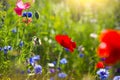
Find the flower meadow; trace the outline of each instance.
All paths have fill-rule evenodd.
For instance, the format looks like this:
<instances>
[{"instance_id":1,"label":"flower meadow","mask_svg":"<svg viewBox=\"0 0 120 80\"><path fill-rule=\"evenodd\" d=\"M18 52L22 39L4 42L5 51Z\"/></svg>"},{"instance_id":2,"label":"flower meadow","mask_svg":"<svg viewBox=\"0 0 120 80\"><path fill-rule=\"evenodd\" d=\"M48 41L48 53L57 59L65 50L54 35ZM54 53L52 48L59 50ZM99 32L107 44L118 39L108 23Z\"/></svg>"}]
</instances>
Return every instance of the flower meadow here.
<instances>
[{"instance_id":1,"label":"flower meadow","mask_svg":"<svg viewBox=\"0 0 120 80\"><path fill-rule=\"evenodd\" d=\"M120 0L0 0L0 80L120 80L120 9L119 11L120 4Z\"/></svg>"}]
</instances>

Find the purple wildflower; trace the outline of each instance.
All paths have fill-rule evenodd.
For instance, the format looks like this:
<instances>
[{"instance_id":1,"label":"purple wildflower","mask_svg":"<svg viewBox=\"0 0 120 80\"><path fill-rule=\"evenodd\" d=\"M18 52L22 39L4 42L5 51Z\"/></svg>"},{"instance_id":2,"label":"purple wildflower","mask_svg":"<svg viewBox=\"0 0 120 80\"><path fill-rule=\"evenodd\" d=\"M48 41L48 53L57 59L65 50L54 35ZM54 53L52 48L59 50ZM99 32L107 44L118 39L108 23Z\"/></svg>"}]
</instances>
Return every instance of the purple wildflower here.
<instances>
[{"instance_id":1,"label":"purple wildflower","mask_svg":"<svg viewBox=\"0 0 120 80\"><path fill-rule=\"evenodd\" d=\"M62 72L58 74L58 77L60 78L64 78L68 75Z\"/></svg>"},{"instance_id":2,"label":"purple wildflower","mask_svg":"<svg viewBox=\"0 0 120 80\"><path fill-rule=\"evenodd\" d=\"M36 64L34 67L34 70L35 74L41 74L42 72L42 67L41 66Z\"/></svg>"},{"instance_id":3,"label":"purple wildflower","mask_svg":"<svg viewBox=\"0 0 120 80\"><path fill-rule=\"evenodd\" d=\"M83 58L84 56L83 52L82 54L81 52L79 55L80 58Z\"/></svg>"},{"instance_id":4,"label":"purple wildflower","mask_svg":"<svg viewBox=\"0 0 120 80\"><path fill-rule=\"evenodd\" d=\"M61 65L62 64L66 64L67 62L66 58L64 58L60 60Z\"/></svg>"},{"instance_id":5,"label":"purple wildflower","mask_svg":"<svg viewBox=\"0 0 120 80\"><path fill-rule=\"evenodd\" d=\"M116 76L112 79L115 80L120 80L120 76Z\"/></svg>"},{"instance_id":6,"label":"purple wildflower","mask_svg":"<svg viewBox=\"0 0 120 80\"><path fill-rule=\"evenodd\" d=\"M56 72L55 71L55 69L51 68L50 71L52 73Z\"/></svg>"}]
</instances>

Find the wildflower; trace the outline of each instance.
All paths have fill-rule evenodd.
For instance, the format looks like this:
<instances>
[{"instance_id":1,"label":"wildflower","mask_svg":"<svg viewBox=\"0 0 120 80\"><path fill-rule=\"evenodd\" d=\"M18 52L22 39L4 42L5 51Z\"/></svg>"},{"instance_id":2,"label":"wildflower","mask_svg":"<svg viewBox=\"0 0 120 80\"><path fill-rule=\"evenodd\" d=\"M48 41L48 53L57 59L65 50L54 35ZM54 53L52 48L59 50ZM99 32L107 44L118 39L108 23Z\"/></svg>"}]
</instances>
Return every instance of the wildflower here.
<instances>
[{"instance_id":1,"label":"wildflower","mask_svg":"<svg viewBox=\"0 0 120 80\"><path fill-rule=\"evenodd\" d=\"M32 12L27 12L27 17L30 18L32 17Z\"/></svg>"},{"instance_id":2,"label":"wildflower","mask_svg":"<svg viewBox=\"0 0 120 80\"><path fill-rule=\"evenodd\" d=\"M83 52L85 50L83 46L81 44L78 48L78 49L79 52Z\"/></svg>"},{"instance_id":3,"label":"wildflower","mask_svg":"<svg viewBox=\"0 0 120 80\"><path fill-rule=\"evenodd\" d=\"M22 14L22 18L23 17L31 18L32 16L32 12L23 12Z\"/></svg>"},{"instance_id":4,"label":"wildflower","mask_svg":"<svg viewBox=\"0 0 120 80\"><path fill-rule=\"evenodd\" d=\"M105 58L109 56L109 50L106 44L107 43L102 42L102 44L101 42L98 49L99 53L98 55L102 58Z\"/></svg>"},{"instance_id":5,"label":"wildflower","mask_svg":"<svg viewBox=\"0 0 120 80\"><path fill-rule=\"evenodd\" d=\"M16 28L12 29L13 34L14 33L18 32L17 31Z\"/></svg>"},{"instance_id":6,"label":"wildflower","mask_svg":"<svg viewBox=\"0 0 120 80\"><path fill-rule=\"evenodd\" d=\"M67 62L66 58L64 58L60 60L61 65L62 64L66 64Z\"/></svg>"},{"instance_id":7,"label":"wildflower","mask_svg":"<svg viewBox=\"0 0 120 80\"><path fill-rule=\"evenodd\" d=\"M17 15L21 16L23 9L17 7L13 9L15 10L15 11Z\"/></svg>"},{"instance_id":8,"label":"wildflower","mask_svg":"<svg viewBox=\"0 0 120 80\"><path fill-rule=\"evenodd\" d=\"M35 61L40 60L40 56L38 55L36 55L31 58L35 60Z\"/></svg>"},{"instance_id":9,"label":"wildflower","mask_svg":"<svg viewBox=\"0 0 120 80\"><path fill-rule=\"evenodd\" d=\"M22 17L27 17L27 12L23 12L22 15Z\"/></svg>"},{"instance_id":10,"label":"wildflower","mask_svg":"<svg viewBox=\"0 0 120 80\"><path fill-rule=\"evenodd\" d=\"M31 76L35 75L35 73L30 73L27 75Z\"/></svg>"},{"instance_id":11,"label":"wildflower","mask_svg":"<svg viewBox=\"0 0 120 80\"><path fill-rule=\"evenodd\" d=\"M54 80L53 76L52 78L51 76L50 80Z\"/></svg>"},{"instance_id":12,"label":"wildflower","mask_svg":"<svg viewBox=\"0 0 120 80\"><path fill-rule=\"evenodd\" d=\"M95 39L96 37L97 39L97 34L93 33L92 34L91 32L90 37Z\"/></svg>"},{"instance_id":13,"label":"wildflower","mask_svg":"<svg viewBox=\"0 0 120 80\"><path fill-rule=\"evenodd\" d=\"M48 63L49 68L50 67L54 67L55 65L52 63Z\"/></svg>"},{"instance_id":14,"label":"wildflower","mask_svg":"<svg viewBox=\"0 0 120 80\"><path fill-rule=\"evenodd\" d=\"M66 35L56 35L55 38L58 43L62 46L70 50L70 52L73 52L74 50L75 47L76 49L76 43L71 40L71 38L70 38Z\"/></svg>"},{"instance_id":15,"label":"wildflower","mask_svg":"<svg viewBox=\"0 0 120 80\"><path fill-rule=\"evenodd\" d=\"M8 50L7 46L5 46L3 50L4 50L4 54L7 54Z\"/></svg>"},{"instance_id":16,"label":"wildflower","mask_svg":"<svg viewBox=\"0 0 120 80\"><path fill-rule=\"evenodd\" d=\"M99 69L97 72L97 73L99 76L101 80L106 80L108 78L109 74L108 70L104 69Z\"/></svg>"},{"instance_id":17,"label":"wildflower","mask_svg":"<svg viewBox=\"0 0 120 80\"><path fill-rule=\"evenodd\" d=\"M47 41L48 41L48 37L44 37L44 40Z\"/></svg>"},{"instance_id":18,"label":"wildflower","mask_svg":"<svg viewBox=\"0 0 120 80\"><path fill-rule=\"evenodd\" d=\"M105 30L105 31L101 33L100 38L101 43L100 44L98 48L98 56L101 58L105 58L105 59L104 63L108 65L114 64L120 61L120 32L116 30Z\"/></svg>"},{"instance_id":19,"label":"wildflower","mask_svg":"<svg viewBox=\"0 0 120 80\"><path fill-rule=\"evenodd\" d=\"M30 3L29 2L23 3L23 1L22 0L18 0L16 4L16 8L15 6L14 10L20 17L21 15L23 10L28 9L30 7Z\"/></svg>"},{"instance_id":20,"label":"wildflower","mask_svg":"<svg viewBox=\"0 0 120 80\"><path fill-rule=\"evenodd\" d=\"M12 47L11 46L7 46L8 50L12 50Z\"/></svg>"},{"instance_id":21,"label":"wildflower","mask_svg":"<svg viewBox=\"0 0 120 80\"><path fill-rule=\"evenodd\" d=\"M64 48L65 50L65 51L69 52L69 49L68 48Z\"/></svg>"},{"instance_id":22,"label":"wildflower","mask_svg":"<svg viewBox=\"0 0 120 80\"><path fill-rule=\"evenodd\" d=\"M50 71L52 73L56 72L55 71L55 69L51 68Z\"/></svg>"},{"instance_id":23,"label":"wildflower","mask_svg":"<svg viewBox=\"0 0 120 80\"><path fill-rule=\"evenodd\" d=\"M30 7L30 3L29 2L23 3L23 1L22 0L18 0L16 4L16 6L22 9L28 9Z\"/></svg>"},{"instance_id":24,"label":"wildflower","mask_svg":"<svg viewBox=\"0 0 120 80\"><path fill-rule=\"evenodd\" d=\"M28 68L27 73L31 73L31 70L29 69Z\"/></svg>"},{"instance_id":25,"label":"wildflower","mask_svg":"<svg viewBox=\"0 0 120 80\"><path fill-rule=\"evenodd\" d=\"M57 71L61 71L61 68L59 67L58 66Z\"/></svg>"},{"instance_id":26,"label":"wildflower","mask_svg":"<svg viewBox=\"0 0 120 80\"><path fill-rule=\"evenodd\" d=\"M47 41L50 43L52 43L52 40L50 39Z\"/></svg>"},{"instance_id":27,"label":"wildflower","mask_svg":"<svg viewBox=\"0 0 120 80\"><path fill-rule=\"evenodd\" d=\"M105 69L108 70L112 68L111 66L106 66Z\"/></svg>"},{"instance_id":28,"label":"wildflower","mask_svg":"<svg viewBox=\"0 0 120 80\"><path fill-rule=\"evenodd\" d=\"M19 47L23 47L24 43L23 41L20 41L19 45L21 46Z\"/></svg>"},{"instance_id":29,"label":"wildflower","mask_svg":"<svg viewBox=\"0 0 120 80\"><path fill-rule=\"evenodd\" d=\"M32 22L32 12L23 12L22 17L23 17L22 21L25 23L29 23Z\"/></svg>"},{"instance_id":30,"label":"wildflower","mask_svg":"<svg viewBox=\"0 0 120 80\"><path fill-rule=\"evenodd\" d=\"M105 61L105 58L100 58L101 61Z\"/></svg>"},{"instance_id":31,"label":"wildflower","mask_svg":"<svg viewBox=\"0 0 120 80\"><path fill-rule=\"evenodd\" d=\"M35 55L35 56L29 58L28 61L33 67L35 63L35 62L39 60L40 60L40 56L39 55Z\"/></svg>"},{"instance_id":32,"label":"wildflower","mask_svg":"<svg viewBox=\"0 0 120 80\"><path fill-rule=\"evenodd\" d=\"M58 77L60 78L64 78L68 75L62 72L58 74Z\"/></svg>"},{"instance_id":33,"label":"wildflower","mask_svg":"<svg viewBox=\"0 0 120 80\"><path fill-rule=\"evenodd\" d=\"M55 65L56 65L56 61L51 62Z\"/></svg>"},{"instance_id":34,"label":"wildflower","mask_svg":"<svg viewBox=\"0 0 120 80\"><path fill-rule=\"evenodd\" d=\"M81 52L79 55L80 58L83 58L84 56L83 52L82 54Z\"/></svg>"},{"instance_id":35,"label":"wildflower","mask_svg":"<svg viewBox=\"0 0 120 80\"><path fill-rule=\"evenodd\" d=\"M33 58L32 57L28 59L29 65L30 63L33 67L35 63L35 62Z\"/></svg>"},{"instance_id":36,"label":"wildflower","mask_svg":"<svg viewBox=\"0 0 120 80\"><path fill-rule=\"evenodd\" d=\"M0 51L2 51L2 48L0 46Z\"/></svg>"},{"instance_id":37,"label":"wildflower","mask_svg":"<svg viewBox=\"0 0 120 80\"><path fill-rule=\"evenodd\" d=\"M34 70L35 74L41 74L42 72L42 67L41 66L36 64L34 67Z\"/></svg>"},{"instance_id":38,"label":"wildflower","mask_svg":"<svg viewBox=\"0 0 120 80\"><path fill-rule=\"evenodd\" d=\"M104 68L105 67L103 63L104 62L99 61L101 62L99 62L96 64L96 68Z\"/></svg>"},{"instance_id":39,"label":"wildflower","mask_svg":"<svg viewBox=\"0 0 120 80\"><path fill-rule=\"evenodd\" d=\"M120 76L116 76L112 79L115 80L120 80Z\"/></svg>"}]
</instances>

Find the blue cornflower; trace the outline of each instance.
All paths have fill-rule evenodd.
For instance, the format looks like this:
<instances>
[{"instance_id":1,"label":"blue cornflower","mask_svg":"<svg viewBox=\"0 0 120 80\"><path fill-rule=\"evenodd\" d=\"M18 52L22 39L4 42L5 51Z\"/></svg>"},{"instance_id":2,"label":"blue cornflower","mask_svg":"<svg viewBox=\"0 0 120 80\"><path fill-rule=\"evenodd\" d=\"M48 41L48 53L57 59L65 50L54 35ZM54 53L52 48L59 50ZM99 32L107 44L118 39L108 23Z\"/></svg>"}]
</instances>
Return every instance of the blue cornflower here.
<instances>
[{"instance_id":1,"label":"blue cornflower","mask_svg":"<svg viewBox=\"0 0 120 80\"><path fill-rule=\"evenodd\" d=\"M42 72L42 67L41 66L36 64L34 67L34 70L35 74L41 74Z\"/></svg>"},{"instance_id":2,"label":"blue cornflower","mask_svg":"<svg viewBox=\"0 0 120 80\"><path fill-rule=\"evenodd\" d=\"M56 69L59 71L61 71L61 68L59 67Z\"/></svg>"},{"instance_id":3,"label":"blue cornflower","mask_svg":"<svg viewBox=\"0 0 120 80\"><path fill-rule=\"evenodd\" d=\"M66 58L64 58L60 60L61 65L62 64L66 64L67 62Z\"/></svg>"},{"instance_id":4,"label":"blue cornflower","mask_svg":"<svg viewBox=\"0 0 120 80\"><path fill-rule=\"evenodd\" d=\"M8 50L8 47L6 46L2 49L4 50L4 54L7 54Z\"/></svg>"},{"instance_id":5,"label":"blue cornflower","mask_svg":"<svg viewBox=\"0 0 120 80\"><path fill-rule=\"evenodd\" d=\"M33 67L35 63L35 61L40 60L40 56L38 55L36 55L30 58L29 57L29 62Z\"/></svg>"},{"instance_id":6,"label":"blue cornflower","mask_svg":"<svg viewBox=\"0 0 120 80\"><path fill-rule=\"evenodd\" d=\"M32 12L27 12L27 17L30 18L32 17Z\"/></svg>"},{"instance_id":7,"label":"blue cornflower","mask_svg":"<svg viewBox=\"0 0 120 80\"><path fill-rule=\"evenodd\" d=\"M71 51L67 48L63 48L68 52Z\"/></svg>"},{"instance_id":8,"label":"blue cornflower","mask_svg":"<svg viewBox=\"0 0 120 80\"><path fill-rule=\"evenodd\" d=\"M30 59L28 60L31 65L34 66L35 62L35 60L31 57L32 58L28 58Z\"/></svg>"},{"instance_id":9,"label":"blue cornflower","mask_svg":"<svg viewBox=\"0 0 120 80\"><path fill-rule=\"evenodd\" d=\"M58 77L60 78L64 78L68 75L62 72L58 74Z\"/></svg>"},{"instance_id":10,"label":"blue cornflower","mask_svg":"<svg viewBox=\"0 0 120 80\"><path fill-rule=\"evenodd\" d=\"M11 32L16 33L17 31L17 29L15 28L11 30L13 31Z\"/></svg>"},{"instance_id":11,"label":"blue cornflower","mask_svg":"<svg viewBox=\"0 0 120 80\"><path fill-rule=\"evenodd\" d=\"M22 15L22 17L27 17L27 12L23 12Z\"/></svg>"},{"instance_id":12,"label":"blue cornflower","mask_svg":"<svg viewBox=\"0 0 120 80\"><path fill-rule=\"evenodd\" d=\"M108 78L109 74L108 70L104 69L101 69L97 71L97 73L99 76L101 80L106 80Z\"/></svg>"},{"instance_id":13,"label":"blue cornflower","mask_svg":"<svg viewBox=\"0 0 120 80\"><path fill-rule=\"evenodd\" d=\"M21 46L19 47L23 47L24 43L23 41L20 41L19 45Z\"/></svg>"},{"instance_id":14,"label":"blue cornflower","mask_svg":"<svg viewBox=\"0 0 120 80\"><path fill-rule=\"evenodd\" d=\"M28 68L27 73L31 73L31 70L29 69Z\"/></svg>"},{"instance_id":15,"label":"blue cornflower","mask_svg":"<svg viewBox=\"0 0 120 80\"><path fill-rule=\"evenodd\" d=\"M8 50L12 50L12 47L11 46L7 46Z\"/></svg>"},{"instance_id":16,"label":"blue cornflower","mask_svg":"<svg viewBox=\"0 0 120 80\"><path fill-rule=\"evenodd\" d=\"M84 56L83 52L82 54L81 52L79 55L80 58L83 58Z\"/></svg>"},{"instance_id":17,"label":"blue cornflower","mask_svg":"<svg viewBox=\"0 0 120 80\"><path fill-rule=\"evenodd\" d=\"M2 51L2 48L0 46L0 51Z\"/></svg>"},{"instance_id":18,"label":"blue cornflower","mask_svg":"<svg viewBox=\"0 0 120 80\"><path fill-rule=\"evenodd\" d=\"M35 60L35 61L40 60L40 56L38 55L36 55L31 58Z\"/></svg>"},{"instance_id":19,"label":"blue cornflower","mask_svg":"<svg viewBox=\"0 0 120 80\"><path fill-rule=\"evenodd\" d=\"M55 65L57 64L56 61L51 62Z\"/></svg>"},{"instance_id":20,"label":"blue cornflower","mask_svg":"<svg viewBox=\"0 0 120 80\"><path fill-rule=\"evenodd\" d=\"M115 80L120 80L120 76L116 76L112 79Z\"/></svg>"}]
</instances>

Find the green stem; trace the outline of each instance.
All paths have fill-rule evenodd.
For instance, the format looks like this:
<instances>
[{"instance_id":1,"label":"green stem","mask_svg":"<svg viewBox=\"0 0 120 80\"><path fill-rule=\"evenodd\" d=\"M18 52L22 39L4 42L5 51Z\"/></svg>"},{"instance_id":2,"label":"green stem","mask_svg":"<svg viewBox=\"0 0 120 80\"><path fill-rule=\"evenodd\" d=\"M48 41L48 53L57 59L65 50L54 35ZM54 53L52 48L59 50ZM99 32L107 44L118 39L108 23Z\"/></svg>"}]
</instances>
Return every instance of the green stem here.
<instances>
[{"instance_id":1,"label":"green stem","mask_svg":"<svg viewBox=\"0 0 120 80\"><path fill-rule=\"evenodd\" d=\"M16 28L17 32L17 36L16 39L17 37L16 42L17 42L16 47L19 43L19 32L18 25Z\"/></svg>"},{"instance_id":2,"label":"green stem","mask_svg":"<svg viewBox=\"0 0 120 80\"><path fill-rule=\"evenodd\" d=\"M25 38L25 27L23 27L23 29L22 40L26 39Z\"/></svg>"},{"instance_id":3,"label":"green stem","mask_svg":"<svg viewBox=\"0 0 120 80\"><path fill-rule=\"evenodd\" d=\"M49 78L49 68L48 64L50 59L49 56L49 48L47 48L47 52L46 56L47 60L47 66L46 66L47 68L47 72L43 78L44 79L45 78Z\"/></svg>"},{"instance_id":4,"label":"green stem","mask_svg":"<svg viewBox=\"0 0 120 80\"><path fill-rule=\"evenodd\" d=\"M56 67L58 68L60 63L60 60L62 52L60 52L58 56L57 65Z\"/></svg>"},{"instance_id":5,"label":"green stem","mask_svg":"<svg viewBox=\"0 0 120 80\"><path fill-rule=\"evenodd\" d=\"M20 17L19 20L16 22L18 22L18 26L16 26L17 34L17 36L16 39L17 37L16 42L17 43L16 46L20 45L19 44L19 28L18 28L20 25Z\"/></svg>"}]
</instances>

